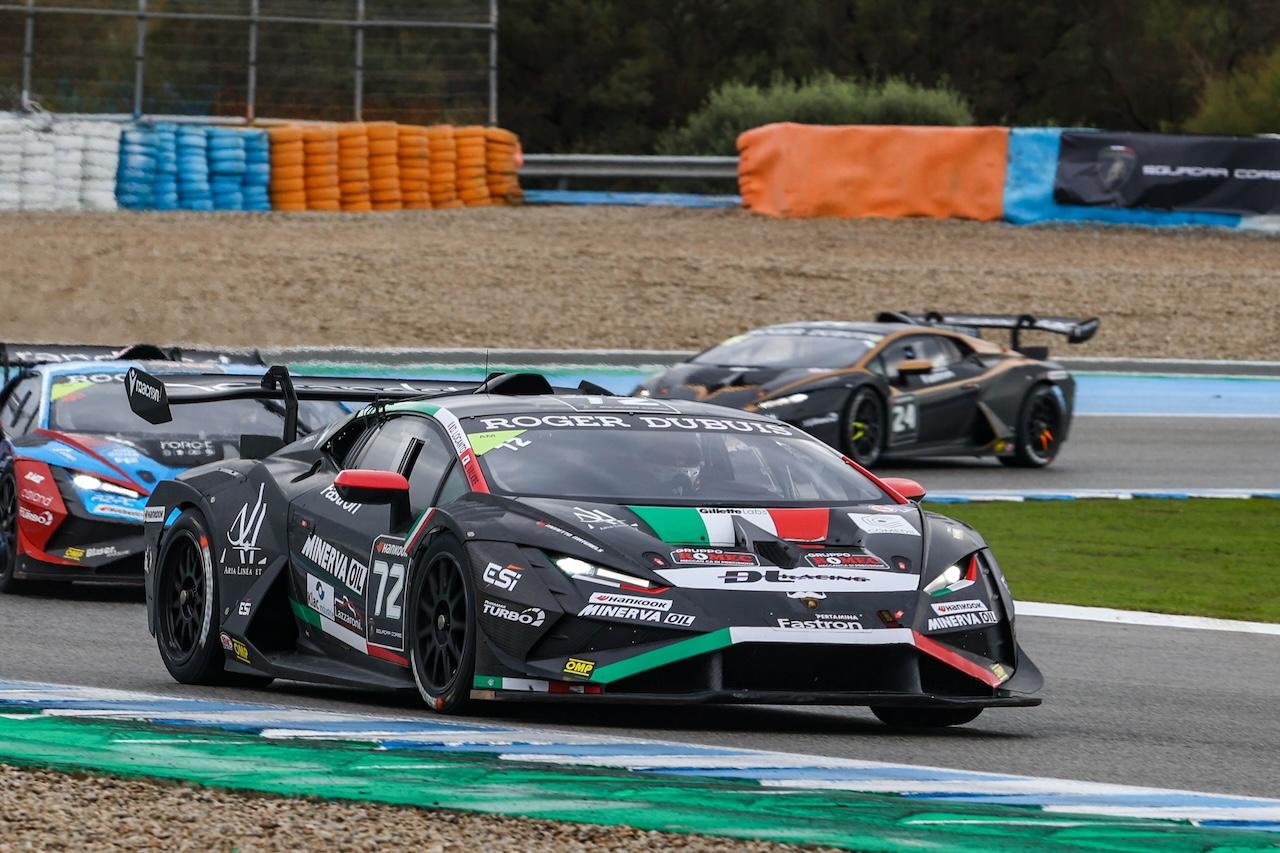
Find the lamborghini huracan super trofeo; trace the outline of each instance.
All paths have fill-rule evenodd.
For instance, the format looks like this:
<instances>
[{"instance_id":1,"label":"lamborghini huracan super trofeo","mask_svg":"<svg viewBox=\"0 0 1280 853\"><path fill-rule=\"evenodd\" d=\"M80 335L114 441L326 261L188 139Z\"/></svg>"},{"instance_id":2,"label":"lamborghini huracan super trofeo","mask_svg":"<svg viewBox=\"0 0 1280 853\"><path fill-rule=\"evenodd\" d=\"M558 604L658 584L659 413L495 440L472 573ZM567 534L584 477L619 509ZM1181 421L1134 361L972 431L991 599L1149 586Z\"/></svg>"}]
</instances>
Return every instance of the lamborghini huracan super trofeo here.
<instances>
[{"instance_id":1,"label":"lamborghini huracan super trofeo","mask_svg":"<svg viewBox=\"0 0 1280 853\"><path fill-rule=\"evenodd\" d=\"M1020 332L1037 331L1065 335L1071 344L1086 341L1097 331L1099 321L1025 315L954 315L884 312L873 322L795 322L763 327L729 339L643 382L634 393L649 398L696 400L768 414L807 431L864 465L873 466L883 459L935 456L994 456L1006 465L1041 468L1053 462L1070 433L1076 383L1061 365L1048 360L1047 347L1021 346ZM980 329L1004 329L1012 332L1012 346L1004 347L979 338Z\"/></svg>"},{"instance_id":2,"label":"lamborghini huracan super trofeo","mask_svg":"<svg viewBox=\"0 0 1280 853\"><path fill-rule=\"evenodd\" d=\"M193 469L157 487L146 508L147 618L168 671L180 682L262 684L276 677L342 685L417 689L432 709L449 714L476 700L543 699L600 702L746 702L864 704L890 724L939 726L968 722L987 707L1036 705L1043 678L1016 641L1013 602L994 556L976 530L920 508L921 488L909 480L883 482L804 431L775 419L692 402L610 397L596 386L561 394L535 374L493 375L471 393L369 395L370 406L329 427L299 438L287 432L268 451ZM130 403L139 415L162 423L173 406L225 396L204 389L181 391L140 372L131 381ZM236 393L278 398L281 386L268 383ZM284 389L288 409L311 395Z\"/></svg>"}]
</instances>

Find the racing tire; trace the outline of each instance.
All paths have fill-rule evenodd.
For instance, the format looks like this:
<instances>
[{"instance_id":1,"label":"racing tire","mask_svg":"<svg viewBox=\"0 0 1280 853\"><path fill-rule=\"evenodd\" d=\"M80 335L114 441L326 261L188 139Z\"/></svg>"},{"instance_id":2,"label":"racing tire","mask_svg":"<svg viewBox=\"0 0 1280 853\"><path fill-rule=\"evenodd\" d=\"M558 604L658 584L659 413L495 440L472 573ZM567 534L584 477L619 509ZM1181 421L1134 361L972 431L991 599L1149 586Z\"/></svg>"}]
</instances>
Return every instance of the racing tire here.
<instances>
[{"instance_id":1,"label":"racing tire","mask_svg":"<svg viewBox=\"0 0 1280 853\"><path fill-rule=\"evenodd\" d=\"M175 680L184 684L264 687L272 682L272 677L229 672L225 670L225 656L217 637L216 606L218 599L218 578L208 546L209 538L203 521L196 511L186 510L174 523L167 535L155 568L157 575L155 594L157 644L163 663Z\"/></svg>"},{"instance_id":2,"label":"racing tire","mask_svg":"<svg viewBox=\"0 0 1280 853\"><path fill-rule=\"evenodd\" d=\"M842 420L842 452L863 467L871 467L878 462L883 452L885 440L886 408L883 399L871 387L861 387L854 392L846 406Z\"/></svg>"},{"instance_id":3,"label":"racing tire","mask_svg":"<svg viewBox=\"0 0 1280 853\"><path fill-rule=\"evenodd\" d=\"M1019 410L1014 455L998 457L1000 462L1010 467L1031 468L1043 468L1052 463L1060 450L1064 413L1052 385L1041 384L1033 387L1024 398Z\"/></svg>"},{"instance_id":4,"label":"racing tire","mask_svg":"<svg viewBox=\"0 0 1280 853\"><path fill-rule=\"evenodd\" d=\"M971 722L982 713L983 708L937 708L915 707L873 706L871 710L874 715L888 726L895 728L905 728L928 729L961 725Z\"/></svg>"},{"instance_id":5,"label":"racing tire","mask_svg":"<svg viewBox=\"0 0 1280 853\"><path fill-rule=\"evenodd\" d=\"M417 561L408 601L412 603L407 623L410 647L410 665L419 693L430 708L441 714L459 714L468 708L474 675L477 637L476 591L469 561L460 542L451 534L442 534Z\"/></svg>"},{"instance_id":6,"label":"racing tire","mask_svg":"<svg viewBox=\"0 0 1280 853\"><path fill-rule=\"evenodd\" d=\"M0 480L0 547L4 548L0 556L0 593L18 593L26 590L26 585L15 577L18 557L18 492L15 479L12 474L6 474Z\"/></svg>"}]
</instances>

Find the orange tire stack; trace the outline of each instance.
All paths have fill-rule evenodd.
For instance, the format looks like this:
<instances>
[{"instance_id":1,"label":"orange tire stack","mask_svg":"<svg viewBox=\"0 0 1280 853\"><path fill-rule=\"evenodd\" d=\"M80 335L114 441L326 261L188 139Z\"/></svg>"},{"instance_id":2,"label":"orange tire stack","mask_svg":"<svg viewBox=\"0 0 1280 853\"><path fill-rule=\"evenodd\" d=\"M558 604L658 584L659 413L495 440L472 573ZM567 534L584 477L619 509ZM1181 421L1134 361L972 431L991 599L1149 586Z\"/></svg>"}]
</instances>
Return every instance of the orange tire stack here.
<instances>
[{"instance_id":1,"label":"orange tire stack","mask_svg":"<svg viewBox=\"0 0 1280 853\"><path fill-rule=\"evenodd\" d=\"M303 129L305 156L305 177L307 209L314 211L335 212L340 210L338 143L336 130L331 127L314 126Z\"/></svg>"},{"instance_id":2,"label":"orange tire stack","mask_svg":"<svg viewBox=\"0 0 1280 853\"><path fill-rule=\"evenodd\" d=\"M271 153L271 168L270 193L273 210L288 211L307 211L305 171L305 155L303 131L296 127L276 127L269 130Z\"/></svg>"},{"instance_id":3,"label":"orange tire stack","mask_svg":"<svg viewBox=\"0 0 1280 853\"><path fill-rule=\"evenodd\" d=\"M457 198L456 150L453 127L448 125L435 125L426 128L429 141L430 172L429 191L433 208L438 209L449 209L463 206L463 202Z\"/></svg>"},{"instance_id":4,"label":"orange tire stack","mask_svg":"<svg viewBox=\"0 0 1280 853\"><path fill-rule=\"evenodd\" d=\"M345 123L337 129L340 200L341 211L368 212L372 210L370 166L370 149L366 126L360 123Z\"/></svg>"},{"instance_id":5,"label":"orange tire stack","mask_svg":"<svg viewBox=\"0 0 1280 853\"><path fill-rule=\"evenodd\" d=\"M430 147L426 127L399 125L398 130L398 159L401 195L404 209L431 209L432 205L430 194Z\"/></svg>"},{"instance_id":6,"label":"orange tire stack","mask_svg":"<svg viewBox=\"0 0 1280 853\"><path fill-rule=\"evenodd\" d=\"M369 149L369 166L372 206L375 211L392 211L402 209L402 201L398 160L398 131L395 122L378 122L366 124Z\"/></svg>"},{"instance_id":7,"label":"orange tire stack","mask_svg":"<svg viewBox=\"0 0 1280 853\"><path fill-rule=\"evenodd\" d=\"M491 202L488 189L487 179L486 128L479 126L456 127L455 134L458 196L466 206L489 206Z\"/></svg>"},{"instance_id":8,"label":"orange tire stack","mask_svg":"<svg viewBox=\"0 0 1280 853\"><path fill-rule=\"evenodd\" d=\"M493 205L509 205L521 203L523 196L518 180L518 139L514 133L504 129L493 127L486 129L486 149L487 187Z\"/></svg>"}]
</instances>

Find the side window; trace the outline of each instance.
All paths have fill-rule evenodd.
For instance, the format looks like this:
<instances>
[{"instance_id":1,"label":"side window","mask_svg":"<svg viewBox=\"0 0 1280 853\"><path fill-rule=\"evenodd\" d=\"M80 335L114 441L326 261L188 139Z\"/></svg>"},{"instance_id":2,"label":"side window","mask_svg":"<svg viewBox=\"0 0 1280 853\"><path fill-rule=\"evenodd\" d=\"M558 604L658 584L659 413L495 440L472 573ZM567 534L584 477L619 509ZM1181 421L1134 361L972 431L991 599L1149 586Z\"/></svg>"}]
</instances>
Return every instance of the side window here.
<instances>
[{"instance_id":1,"label":"side window","mask_svg":"<svg viewBox=\"0 0 1280 853\"><path fill-rule=\"evenodd\" d=\"M35 426L39 411L41 379L39 376L29 376L18 382L6 399L0 414L6 434L16 438L25 435Z\"/></svg>"},{"instance_id":2,"label":"side window","mask_svg":"<svg viewBox=\"0 0 1280 853\"><path fill-rule=\"evenodd\" d=\"M407 460L411 445L416 440L426 440L428 436L434 437L430 426L423 418L411 416L401 416L390 419L376 428L374 432L354 454L354 464L347 467L392 471L400 471Z\"/></svg>"},{"instance_id":3,"label":"side window","mask_svg":"<svg viewBox=\"0 0 1280 853\"><path fill-rule=\"evenodd\" d=\"M410 488L410 501L411 509L415 514L432 505L431 501L454 456L453 448L441 434L432 429L428 429L427 434L415 440L410 449L412 459L408 477Z\"/></svg>"},{"instance_id":4,"label":"side window","mask_svg":"<svg viewBox=\"0 0 1280 853\"><path fill-rule=\"evenodd\" d=\"M435 506L443 506L461 497L469 492L470 488L460 464L454 463L451 468L445 480L435 501Z\"/></svg>"},{"instance_id":5,"label":"side window","mask_svg":"<svg viewBox=\"0 0 1280 853\"><path fill-rule=\"evenodd\" d=\"M964 353L950 338L934 335L917 335L902 339L890 345L883 353L887 376L893 381L900 380L897 370L898 363L905 360L926 360L931 362L937 371L964 359Z\"/></svg>"}]
</instances>

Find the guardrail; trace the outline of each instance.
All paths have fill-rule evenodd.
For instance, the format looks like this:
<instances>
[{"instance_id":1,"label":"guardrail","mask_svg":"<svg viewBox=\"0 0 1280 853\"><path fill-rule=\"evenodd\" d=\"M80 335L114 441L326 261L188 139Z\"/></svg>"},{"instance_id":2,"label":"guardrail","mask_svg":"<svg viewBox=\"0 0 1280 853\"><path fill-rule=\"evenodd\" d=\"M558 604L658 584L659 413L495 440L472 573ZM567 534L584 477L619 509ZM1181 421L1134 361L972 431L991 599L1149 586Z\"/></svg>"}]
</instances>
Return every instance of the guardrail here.
<instances>
[{"instance_id":1,"label":"guardrail","mask_svg":"<svg viewBox=\"0 0 1280 853\"><path fill-rule=\"evenodd\" d=\"M520 173L521 177L572 178L645 178L668 179L714 179L737 180L738 158L734 156L642 156L563 154L526 154Z\"/></svg>"}]
</instances>

